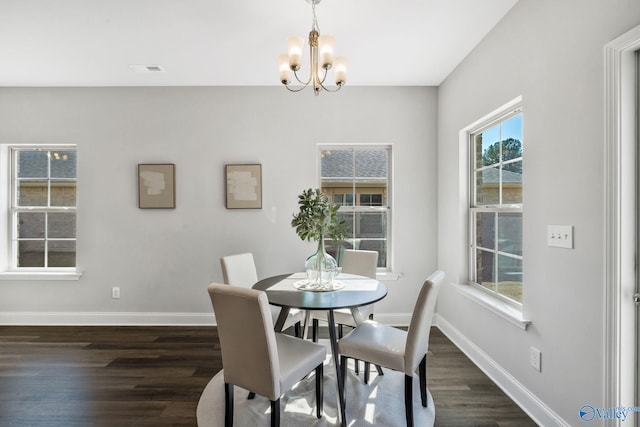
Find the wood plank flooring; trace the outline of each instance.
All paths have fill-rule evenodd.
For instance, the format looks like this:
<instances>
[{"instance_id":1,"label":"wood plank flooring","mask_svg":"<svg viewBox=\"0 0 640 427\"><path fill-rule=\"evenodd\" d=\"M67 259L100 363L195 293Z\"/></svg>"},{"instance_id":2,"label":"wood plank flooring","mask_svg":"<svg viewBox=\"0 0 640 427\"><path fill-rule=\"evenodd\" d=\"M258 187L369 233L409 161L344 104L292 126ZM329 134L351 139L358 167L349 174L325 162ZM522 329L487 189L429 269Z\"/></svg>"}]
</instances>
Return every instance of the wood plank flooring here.
<instances>
[{"instance_id":1,"label":"wood plank flooring","mask_svg":"<svg viewBox=\"0 0 640 427\"><path fill-rule=\"evenodd\" d=\"M0 427L79 426L196 426L196 406L201 393L208 382L222 367L217 333L215 327L46 327L0 326ZM429 388L436 404L436 426L535 426L534 422L452 344L438 329L434 328L431 334L428 368ZM399 390L398 395L401 400L403 391Z\"/></svg>"}]
</instances>

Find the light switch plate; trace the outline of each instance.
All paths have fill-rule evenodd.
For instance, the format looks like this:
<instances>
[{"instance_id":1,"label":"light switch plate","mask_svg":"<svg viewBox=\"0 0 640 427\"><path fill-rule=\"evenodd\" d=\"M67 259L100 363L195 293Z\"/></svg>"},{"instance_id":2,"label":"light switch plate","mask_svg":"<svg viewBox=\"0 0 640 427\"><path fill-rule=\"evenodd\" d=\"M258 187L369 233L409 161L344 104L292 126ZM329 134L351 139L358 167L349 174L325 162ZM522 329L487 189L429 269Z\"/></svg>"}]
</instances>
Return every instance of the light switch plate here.
<instances>
[{"instance_id":1,"label":"light switch plate","mask_svg":"<svg viewBox=\"0 0 640 427\"><path fill-rule=\"evenodd\" d=\"M548 225L547 240L548 246L566 248L573 249L573 226Z\"/></svg>"}]
</instances>

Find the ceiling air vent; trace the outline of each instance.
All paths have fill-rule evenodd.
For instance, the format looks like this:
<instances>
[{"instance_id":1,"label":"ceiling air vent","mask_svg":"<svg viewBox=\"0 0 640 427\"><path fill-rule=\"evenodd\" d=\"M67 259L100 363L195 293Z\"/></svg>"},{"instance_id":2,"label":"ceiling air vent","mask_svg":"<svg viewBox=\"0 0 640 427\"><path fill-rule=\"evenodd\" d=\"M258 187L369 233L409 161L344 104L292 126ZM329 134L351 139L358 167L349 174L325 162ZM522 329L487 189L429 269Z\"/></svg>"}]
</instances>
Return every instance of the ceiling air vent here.
<instances>
[{"instance_id":1,"label":"ceiling air vent","mask_svg":"<svg viewBox=\"0 0 640 427\"><path fill-rule=\"evenodd\" d=\"M152 73L165 72L165 70L162 66L158 65L129 65L129 68L135 72L140 73Z\"/></svg>"}]
</instances>

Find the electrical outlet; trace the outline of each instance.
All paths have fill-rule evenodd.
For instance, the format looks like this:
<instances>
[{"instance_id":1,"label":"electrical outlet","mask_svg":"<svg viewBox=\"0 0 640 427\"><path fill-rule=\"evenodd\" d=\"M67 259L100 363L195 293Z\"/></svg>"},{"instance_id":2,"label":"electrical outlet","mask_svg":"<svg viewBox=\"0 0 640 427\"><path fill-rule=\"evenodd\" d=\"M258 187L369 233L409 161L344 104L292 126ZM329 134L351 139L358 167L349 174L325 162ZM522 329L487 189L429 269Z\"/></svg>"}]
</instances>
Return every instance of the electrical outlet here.
<instances>
[{"instance_id":1,"label":"electrical outlet","mask_svg":"<svg viewBox=\"0 0 640 427\"><path fill-rule=\"evenodd\" d=\"M541 372L541 352L537 349L533 347L530 347L530 363L533 368L540 372Z\"/></svg>"},{"instance_id":2,"label":"electrical outlet","mask_svg":"<svg viewBox=\"0 0 640 427\"><path fill-rule=\"evenodd\" d=\"M548 246L566 248L573 249L573 226L568 226L548 225L547 236L547 240Z\"/></svg>"},{"instance_id":3,"label":"electrical outlet","mask_svg":"<svg viewBox=\"0 0 640 427\"><path fill-rule=\"evenodd\" d=\"M111 295L112 299L119 299L120 297L120 288L118 287L112 287L112 290Z\"/></svg>"}]
</instances>

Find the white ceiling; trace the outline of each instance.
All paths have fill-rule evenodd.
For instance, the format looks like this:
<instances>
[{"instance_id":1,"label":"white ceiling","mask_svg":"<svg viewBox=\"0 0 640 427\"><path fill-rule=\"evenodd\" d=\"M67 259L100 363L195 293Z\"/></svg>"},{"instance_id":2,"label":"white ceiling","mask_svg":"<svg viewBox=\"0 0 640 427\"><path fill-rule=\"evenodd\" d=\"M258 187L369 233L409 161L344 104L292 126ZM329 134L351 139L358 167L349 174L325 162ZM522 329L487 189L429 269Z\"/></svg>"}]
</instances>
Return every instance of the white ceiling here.
<instances>
[{"instance_id":1,"label":"white ceiling","mask_svg":"<svg viewBox=\"0 0 640 427\"><path fill-rule=\"evenodd\" d=\"M311 28L312 14L310 3L301 0L0 0L0 86L136 86L159 85L255 86L280 85L275 56L286 51L286 36L299 35L306 39ZM333 34L336 39L336 54L349 57L348 84L360 86L377 85L438 85L508 11L518 0L323 0L316 8L321 34ZM153 73L135 73L130 65L159 65L166 71ZM301 74L306 75L308 67L304 66Z\"/></svg>"}]
</instances>

